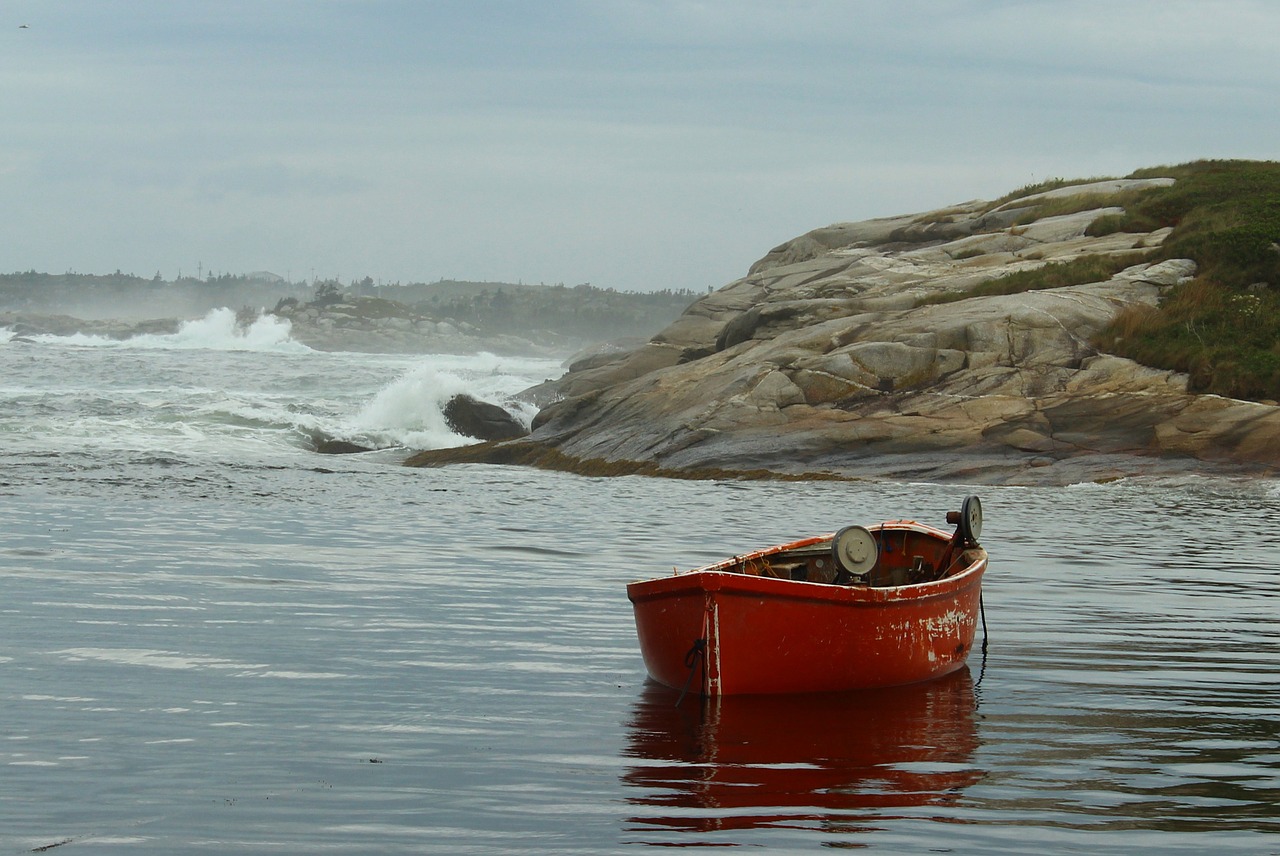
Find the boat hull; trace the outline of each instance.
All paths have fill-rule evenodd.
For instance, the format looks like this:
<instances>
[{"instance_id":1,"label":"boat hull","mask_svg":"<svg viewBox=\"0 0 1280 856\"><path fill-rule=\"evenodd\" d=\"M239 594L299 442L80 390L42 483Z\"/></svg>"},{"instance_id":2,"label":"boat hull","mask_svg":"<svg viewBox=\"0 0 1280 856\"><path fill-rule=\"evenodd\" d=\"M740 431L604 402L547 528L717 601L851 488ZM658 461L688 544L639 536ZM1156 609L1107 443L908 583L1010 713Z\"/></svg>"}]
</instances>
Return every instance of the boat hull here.
<instances>
[{"instance_id":1,"label":"boat hull","mask_svg":"<svg viewBox=\"0 0 1280 856\"><path fill-rule=\"evenodd\" d=\"M630 584L628 595L633 604L640 646L649 675L665 685L719 695L821 692L902 685L939 677L961 668L971 650L979 617L981 582L987 563L985 551L957 573L933 582L889 587L849 586L788 580L733 572L722 566Z\"/></svg>"}]
</instances>

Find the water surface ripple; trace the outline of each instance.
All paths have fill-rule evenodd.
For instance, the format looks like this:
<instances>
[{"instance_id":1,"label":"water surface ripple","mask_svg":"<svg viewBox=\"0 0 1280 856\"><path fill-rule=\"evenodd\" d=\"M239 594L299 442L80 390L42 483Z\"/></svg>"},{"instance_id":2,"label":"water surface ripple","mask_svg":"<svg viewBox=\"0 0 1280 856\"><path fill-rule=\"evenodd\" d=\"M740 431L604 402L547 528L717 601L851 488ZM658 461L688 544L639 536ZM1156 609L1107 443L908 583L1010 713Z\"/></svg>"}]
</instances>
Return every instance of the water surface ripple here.
<instances>
[{"instance_id":1,"label":"water surface ripple","mask_svg":"<svg viewBox=\"0 0 1280 856\"><path fill-rule=\"evenodd\" d=\"M191 853L440 853L615 852L653 846L742 846L789 853L848 846L884 853L1280 853L1280 634L1274 614L1280 535L1262 523L1280 514L1280 492L1270 483L1198 480L1031 489L982 488L991 569L984 588L990 652L944 681L871 693L675 704L675 693L646 682L624 589L626 581L842 525L905 515L938 523L966 494L964 487L868 483L800 485L586 478L492 466L406 471L388 454L327 459L279 445L248 455L238 438L171 447L140 426L134 442L115 441L42 455L32 435L0 451L0 852Z\"/></svg>"},{"instance_id":2,"label":"water surface ripple","mask_svg":"<svg viewBox=\"0 0 1280 856\"><path fill-rule=\"evenodd\" d=\"M596 852L642 845L727 844L789 849L854 845L891 852L1020 850L1064 851L1262 852L1280 823L1275 576L1264 572L1280 548L1276 536L1210 537L1193 485L984 490L992 568L986 588L990 651L952 679L879 693L675 704L674 694L645 682L623 586L627 580L754 544L914 509L938 517L962 498L962 489L929 486L676 483L639 479L598 480L501 468L463 467L426 473L345 462L343 472L277 469L272 495L210 498L178 479L161 499L101 485L23 490L0 498L5 521L0 667L4 676L3 841L13 853L69 839L108 852L226 852ZM1276 499L1256 486L1231 486L1256 514L1275 511Z\"/></svg>"}]
</instances>

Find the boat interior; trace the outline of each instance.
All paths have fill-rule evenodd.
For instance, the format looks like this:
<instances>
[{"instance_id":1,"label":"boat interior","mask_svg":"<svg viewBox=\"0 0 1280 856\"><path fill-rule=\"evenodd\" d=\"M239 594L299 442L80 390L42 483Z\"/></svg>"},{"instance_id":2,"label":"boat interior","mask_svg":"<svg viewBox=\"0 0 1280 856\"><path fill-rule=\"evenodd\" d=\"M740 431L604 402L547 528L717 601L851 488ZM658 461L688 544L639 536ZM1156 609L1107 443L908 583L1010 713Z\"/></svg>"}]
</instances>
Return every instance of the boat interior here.
<instances>
[{"instance_id":1,"label":"boat interior","mask_svg":"<svg viewBox=\"0 0 1280 856\"><path fill-rule=\"evenodd\" d=\"M984 551L976 544L964 544L958 536L948 540L915 529L874 527L849 527L832 537L803 546L745 559L730 569L746 574L817 583L879 587L897 587L931 582L956 574L982 557ZM847 540L851 537L857 542L852 550L842 543L842 535Z\"/></svg>"}]
</instances>

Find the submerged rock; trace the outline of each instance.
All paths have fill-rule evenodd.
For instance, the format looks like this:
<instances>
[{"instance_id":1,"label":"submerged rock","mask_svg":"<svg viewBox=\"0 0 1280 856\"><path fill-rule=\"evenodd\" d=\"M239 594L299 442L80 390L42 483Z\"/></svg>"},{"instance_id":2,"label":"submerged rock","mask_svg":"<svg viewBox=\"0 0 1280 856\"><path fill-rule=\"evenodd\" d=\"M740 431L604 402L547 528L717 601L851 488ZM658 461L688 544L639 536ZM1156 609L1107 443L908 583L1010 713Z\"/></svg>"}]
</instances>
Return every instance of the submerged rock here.
<instances>
[{"instance_id":1,"label":"submerged rock","mask_svg":"<svg viewBox=\"0 0 1280 856\"><path fill-rule=\"evenodd\" d=\"M345 440L337 439L317 434L313 434L312 439L312 447L317 453L335 455L354 454L373 451L373 448Z\"/></svg>"}]
</instances>

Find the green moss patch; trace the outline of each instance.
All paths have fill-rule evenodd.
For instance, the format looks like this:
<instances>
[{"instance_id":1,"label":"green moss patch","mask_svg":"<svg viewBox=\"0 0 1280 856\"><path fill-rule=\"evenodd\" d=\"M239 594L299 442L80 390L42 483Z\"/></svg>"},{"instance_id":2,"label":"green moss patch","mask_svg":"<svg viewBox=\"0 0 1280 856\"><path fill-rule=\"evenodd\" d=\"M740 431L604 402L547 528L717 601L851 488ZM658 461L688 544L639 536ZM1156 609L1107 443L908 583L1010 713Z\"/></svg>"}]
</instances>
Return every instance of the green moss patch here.
<instances>
[{"instance_id":1,"label":"green moss patch","mask_svg":"<svg viewBox=\"0 0 1280 856\"><path fill-rule=\"evenodd\" d=\"M1135 202L1116 226L1124 231L1146 231L1171 225L1173 232L1157 251L1156 258L1191 258L1197 263L1198 276L1191 282L1169 290L1157 310L1124 312L1095 342L1099 347L1151 366L1189 373L1191 390L1254 400L1280 400L1280 162L1202 161L1188 164L1138 171L1132 177L1169 176L1177 180L1173 186L1154 190Z\"/></svg>"}]
</instances>

